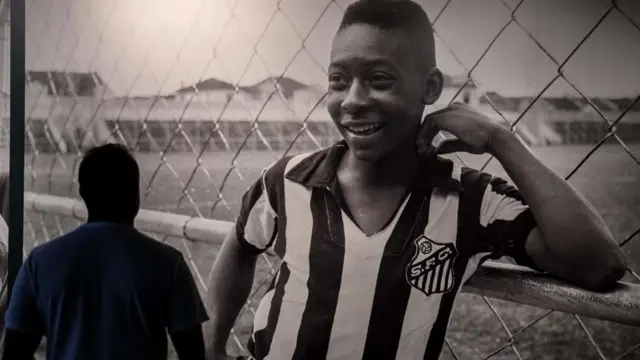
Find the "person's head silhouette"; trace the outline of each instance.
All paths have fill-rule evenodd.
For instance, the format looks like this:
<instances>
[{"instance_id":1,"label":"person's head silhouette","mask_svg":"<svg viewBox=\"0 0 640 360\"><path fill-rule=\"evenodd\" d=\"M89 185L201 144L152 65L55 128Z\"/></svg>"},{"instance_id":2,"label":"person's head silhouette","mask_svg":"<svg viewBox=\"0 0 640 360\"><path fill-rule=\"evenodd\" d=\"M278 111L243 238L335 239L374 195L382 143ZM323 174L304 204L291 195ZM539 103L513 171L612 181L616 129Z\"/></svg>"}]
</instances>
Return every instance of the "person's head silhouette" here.
<instances>
[{"instance_id":1,"label":"person's head silhouette","mask_svg":"<svg viewBox=\"0 0 640 360\"><path fill-rule=\"evenodd\" d=\"M84 156L79 166L78 178L80 195L84 201L88 211L88 222L105 221L121 223L132 225L139 209L140 194L139 185L140 171L136 160L126 147L118 144L107 144L92 148Z\"/></svg>"}]
</instances>

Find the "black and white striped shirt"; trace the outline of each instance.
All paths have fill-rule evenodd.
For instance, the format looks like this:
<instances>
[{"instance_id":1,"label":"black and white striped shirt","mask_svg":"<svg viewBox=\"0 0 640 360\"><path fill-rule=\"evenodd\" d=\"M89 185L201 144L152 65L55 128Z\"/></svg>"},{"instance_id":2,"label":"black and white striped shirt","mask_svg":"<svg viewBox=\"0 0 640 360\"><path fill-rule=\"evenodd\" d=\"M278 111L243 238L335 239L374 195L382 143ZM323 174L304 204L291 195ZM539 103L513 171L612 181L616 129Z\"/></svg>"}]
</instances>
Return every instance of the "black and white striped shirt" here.
<instances>
[{"instance_id":1,"label":"black and white striped shirt","mask_svg":"<svg viewBox=\"0 0 640 360\"><path fill-rule=\"evenodd\" d=\"M366 236L351 219L336 193L336 172L341 158L347 149L343 141L330 148L313 153L283 158L266 170L263 175L245 194L236 228L237 238L249 251L260 252L270 248L283 260L279 272L261 301L255 316L253 332L249 344L250 353L256 360L341 359L437 359L441 351L455 298L462 286L485 259L509 256L519 264L535 268L535 264L526 254L524 247L526 237L535 226L534 218L515 188L500 179L473 169L460 167L445 159L434 158L426 162L410 194L388 226L373 236Z\"/></svg>"}]
</instances>

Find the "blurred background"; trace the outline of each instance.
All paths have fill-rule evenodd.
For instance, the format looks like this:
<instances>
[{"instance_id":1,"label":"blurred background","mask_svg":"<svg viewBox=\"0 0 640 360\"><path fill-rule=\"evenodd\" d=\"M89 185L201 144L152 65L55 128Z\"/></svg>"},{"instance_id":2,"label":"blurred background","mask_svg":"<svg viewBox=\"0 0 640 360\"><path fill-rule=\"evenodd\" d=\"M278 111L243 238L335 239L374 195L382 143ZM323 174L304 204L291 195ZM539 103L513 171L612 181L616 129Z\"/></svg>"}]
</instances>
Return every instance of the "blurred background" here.
<instances>
[{"instance_id":1,"label":"blurred background","mask_svg":"<svg viewBox=\"0 0 640 360\"><path fill-rule=\"evenodd\" d=\"M266 166L283 155L317 150L340 139L324 107L329 49L343 10L352 0L27 0L25 173L27 192L78 199L74 176L82 151L97 144L120 141L132 148L143 170L143 207L150 210L234 221L242 194ZM637 282L640 269L640 191L640 72L640 2L633 0L425 0L421 2L435 26L438 65L445 74L445 90L439 102L425 111L431 111L462 100L488 116L509 120L515 131L543 161L576 186L597 207L631 261L627 281ZM465 294L460 296L442 359L640 359L640 332L637 328ZM76 219L38 210L36 205L26 210L24 251L78 225ZM156 237L181 249L190 261L204 295L206 279L218 247L156 233ZM0 144L2 170L8 170L6 145L8 106L8 42L10 10L6 2L1 2L3 31L2 104L3 122ZM239 319L231 348L240 353L248 335L255 300L274 271L273 258L264 260L255 287L256 296ZM489 157L456 154L454 161L507 177L500 165Z\"/></svg>"}]
</instances>

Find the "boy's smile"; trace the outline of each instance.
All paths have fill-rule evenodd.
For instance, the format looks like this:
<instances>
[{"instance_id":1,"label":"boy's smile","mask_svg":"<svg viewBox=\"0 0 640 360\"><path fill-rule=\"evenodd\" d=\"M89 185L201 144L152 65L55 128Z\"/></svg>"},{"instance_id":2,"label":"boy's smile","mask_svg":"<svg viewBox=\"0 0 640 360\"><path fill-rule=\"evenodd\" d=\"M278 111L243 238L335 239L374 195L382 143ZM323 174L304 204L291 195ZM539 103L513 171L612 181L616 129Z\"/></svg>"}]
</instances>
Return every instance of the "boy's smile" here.
<instances>
[{"instance_id":1,"label":"boy's smile","mask_svg":"<svg viewBox=\"0 0 640 360\"><path fill-rule=\"evenodd\" d=\"M366 137L367 136L372 135L376 133L383 128L384 124L374 124L376 123L368 124L359 124L354 122L354 124L343 124L347 131L351 133L352 135L357 137L362 136Z\"/></svg>"},{"instance_id":2,"label":"boy's smile","mask_svg":"<svg viewBox=\"0 0 640 360\"><path fill-rule=\"evenodd\" d=\"M350 118L348 117L338 124L339 129L345 139L351 148L360 149L365 149L369 146L374 146L379 145L379 142L384 141L385 133L387 123L383 121L382 116L378 113L372 111L368 114L364 114L363 118Z\"/></svg>"}]
</instances>

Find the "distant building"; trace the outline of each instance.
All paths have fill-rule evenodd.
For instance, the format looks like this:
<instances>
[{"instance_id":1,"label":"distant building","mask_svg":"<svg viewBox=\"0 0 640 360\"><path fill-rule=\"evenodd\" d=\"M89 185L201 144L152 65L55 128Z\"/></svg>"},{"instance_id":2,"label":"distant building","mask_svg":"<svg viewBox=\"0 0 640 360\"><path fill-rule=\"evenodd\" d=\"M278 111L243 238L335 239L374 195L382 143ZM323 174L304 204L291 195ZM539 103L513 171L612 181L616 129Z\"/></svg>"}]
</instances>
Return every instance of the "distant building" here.
<instances>
[{"instance_id":1,"label":"distant building","mask_svg":"<svg viewBox=\"0 0 640 360\"><path fill-rule=\"evenodd\" d=\"M216 103L217 102L223 103L229 101L236 93L236 87L229 83L214 78L210 78L199 82L190 86L186 86L179 89L173 94L176 99L184 101L190 101L197 100Z\"/></svg>"},{"instance_id":2,"label":"distant building","mask_svg":"<svg viewBox=\"0 0 640 360\"><path fill-rule=\"evenodd\" d=\"M103 96L108 97L112 95L100 75L95 72L78 72L56 71L28 71L26 75L27 87L34 86L39 90L44 90L46 95L54 97L70 98L75 97L86 97Z\"/></svg>"},{"instance_id":3,"label":"distant building","mask_svg":"<svg viewBox=\"0 0 640 360\"><path fill-rule=\"evenodd\" d=\"M95 72L41 71L26 71L26 109L30 124L27 129L27 148L42 151L56 151L62 153L108 141L110 136L110 132L100 115L100 103L114 96L105 81Z\"/></svg>"},{"instance_id":4,"label":"distant building","mask_svg":"<svg viewBox=\"0 0 640 360\"><path fill-rule=\"evenodd\" d=\"M635 112L640 111L640 100L634 104L635 98L611 98L595 97L587 99L580 97L548 97L544 96L539 98L536 102L548 103L551 111L577 113L595 111L594 107L603 113L620 113L627 110L631 112ZM493 105L500 110L511 111L518 111L523 105L527 105L537 99L534 97L509 97L503 96L495 92L488 92L481 95L479 99L479 104L489 106Z\"/></svg>"},{"instance_id":5,"label":"distant building","mask_svg":"<svg viewBox=\"0 0 640 360\"><path fill-rule=\"evenodd\" d=\"M299 92L308 90L309 86L300 82L287 77L281 77L277 78L269 78L256 83L253 85L245 87L246 90L254 95L256 99L266 100L265 97L270 95L271 93L276 92L286 99L288 100L292 100L295 94Z\"/></svg>"},{"instance_id":6,"label":"distant building","mask_svg":"<svg viewBox=\"0 0 640 360\"><path fill-rule=\"evenodd\" d=\"M286 77L268 78L248 86L235 86L229 83L213 78L210 78L199 82L192 85L183 87L177 90L172 96L180 100L187 101L197 99L205 102L222 103L228 102L234 98L240 98L235 102L254 102L263 103L269 99L277 98L285 100L288 102L303 102L318 101L324 93L324 90L317 87L307 85L293 79Z\"/></svg>"}]
</instances>

